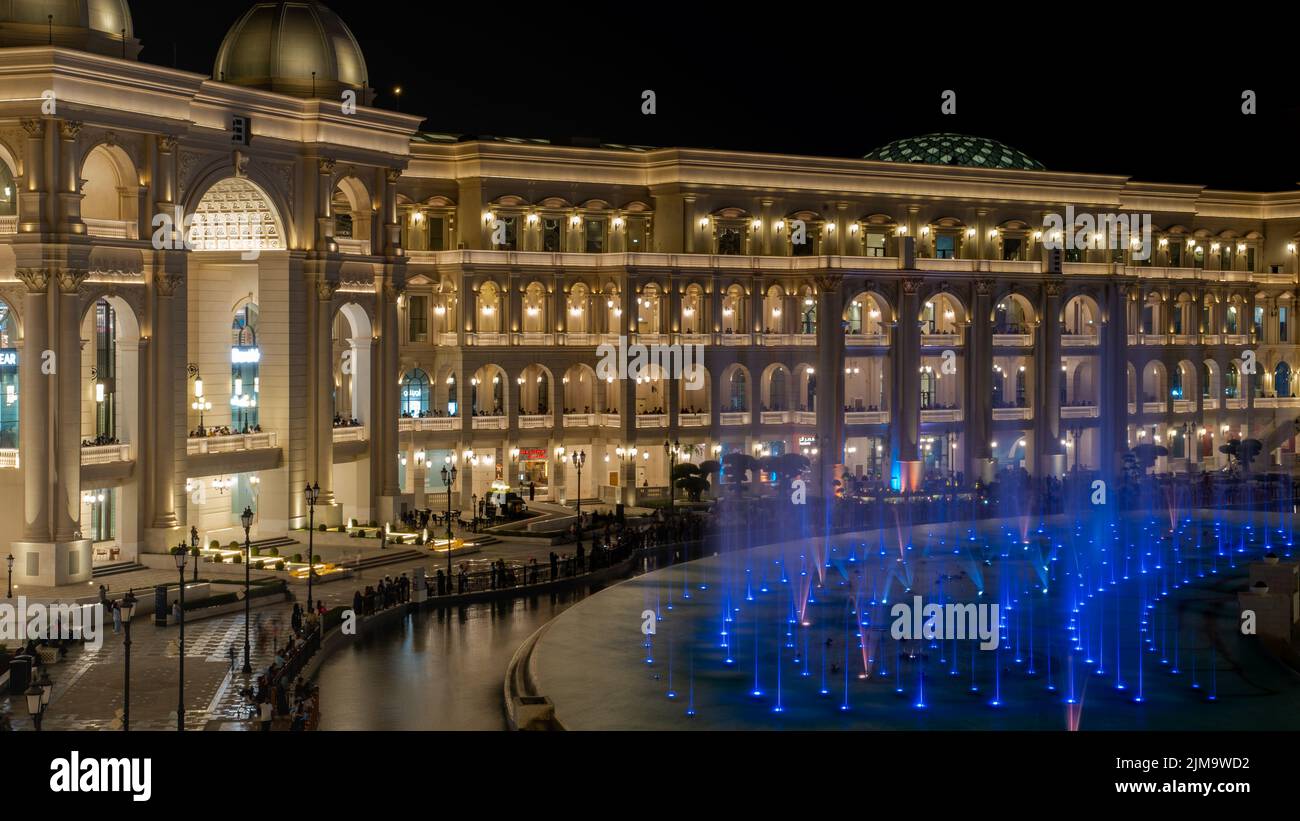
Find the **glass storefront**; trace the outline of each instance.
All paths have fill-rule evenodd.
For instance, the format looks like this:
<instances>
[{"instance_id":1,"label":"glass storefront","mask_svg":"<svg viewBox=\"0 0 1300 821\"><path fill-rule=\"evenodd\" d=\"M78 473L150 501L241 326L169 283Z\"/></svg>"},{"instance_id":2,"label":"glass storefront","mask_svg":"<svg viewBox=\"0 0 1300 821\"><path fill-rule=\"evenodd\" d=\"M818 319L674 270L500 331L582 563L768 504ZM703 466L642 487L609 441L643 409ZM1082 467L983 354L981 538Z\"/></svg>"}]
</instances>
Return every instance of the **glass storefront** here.
<instances>
[{"instance_id":1,"label":"glass storefront","mask_svg":"<svg viewBox=\"0 0 1300 821\"><path fill-rule=\"evenodd\" d=\"M259 426L258 411L260 387L260 351L257 341L258 307L250 303L237 310L232 327L232 339L231 358L232 367L231 410L232 429L240 431L251 431Z\"/></svg>"}]
</instances>

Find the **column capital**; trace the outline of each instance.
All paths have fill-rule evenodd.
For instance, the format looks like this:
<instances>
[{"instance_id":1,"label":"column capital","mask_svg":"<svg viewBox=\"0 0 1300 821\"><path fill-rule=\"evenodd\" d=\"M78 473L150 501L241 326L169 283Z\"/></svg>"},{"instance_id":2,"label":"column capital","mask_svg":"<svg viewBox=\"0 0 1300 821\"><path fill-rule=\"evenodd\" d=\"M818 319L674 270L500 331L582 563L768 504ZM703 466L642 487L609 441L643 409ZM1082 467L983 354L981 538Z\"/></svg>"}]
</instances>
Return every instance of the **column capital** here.
<instances>
[{"instance_id":1,"label":"column capital","mask_svg":"<svg viewBox=\"0 0 1300 821\"><path fill-rule=\"evenodd\" d=\"M990 296L993 292L995 284L995 280L991 279L984 278L974 280L974 293L978 296Z\"/></svg>"},{"instance_id":2,"label":"column capital","mask_svg":"<svg viewBox=\"0 0 1300 821\"><path fill-rule=\"evenodd\" d=\"M57 277L61 293L69 295L78 293L82 285L89 276L89 272L84 270L72 269L60 269L57 273Z\"/></svg>"},{"instance_id":3,"label":"column capital","mask_svg":"<svg viewBox=\"0 0 1300 821\"><path fill-rule=\"evenodd\" d=\"M28 136L35 138L43 136L45 132L45 120L34 118L25 118L21 120L21 127Z\"/></svg>"},{"instance_id":4,"label":"column capital","mask_svg":"<svg viewBox=\"0 0 1300 821\"><path fill-rule=\"evenodd\" d=\"M1065 288L1065 283L1063 279L1048 279L1043 284L1044 294L1048 297L1057 297L1061 296Z\"/></svg>"},{"instance_id":5,"label":"column capital","mask_svg":"<svg viewBox=\"0 0 1300 821\"><path fill-rule=\"evenodd\" d=\"M332 175L336 167L337 162L334 158L322 158L317 159L318 173L323 176Z\"/></svg>"},{"instance_id":6,"label":"column capital","mask_svg":"<svg viewBox=\"0 0 1300 821\"><path fill-rule=\"evenodd\" d=\"M339 289L339 283L325 278L321 278L315 283L317 296L320 301L325 302L330 301Z\"/></svg>"},{"instance_id":7,"label":"column capital","mask_svg":"<svg viewBox=\"0 0 1300 821\"><path fill-rule=\"evenodd\" d=\"M388 168L385 172L387 182L391 185L397 184L403 174L402 169L398 168Z\"/></svg>"},{"instance_id":8,"label":"column capital","mask_svg":"<svg viewBox=\"0 0 1300 821\"><path fill-rule=\"evenodd\" d=\"M160 150L164 153L171 153L179 146L179 137L174 134L163 134L158 137L158 145Z\"/></svg>"},{"instance_id":9,"label":"column capital","mask_svg":"<svg viewBox=\"0 0 1300 821\"><path fill-rule=\"evenodd\" d=\"M815 276L815 281L820 292L832 292L838 290L844 279L844 273L836 271L819 271Z\"/></svg>"},{"instance_id":10,"label":"column capital","mask_svg":"<svg viewBox=\"0 0 1300 821\"><path fill-rule=\"evenodd\" d=\"M59 122L61 138L65 140L76 140L85 124L79 121L63 120Z\"/></svg>"},{"instance_id":11,"label":"column capital","mask_svg":"<svg viewBox=\"0 0 1300 821\"><path fill-rule=\"evenodd\" d=\"M177 274L163 274L155 277L155 283L157 290L159 296L169 298L175 295L185 278Z\"/></svg>"},{"instance_id":12,"label":"column capital","mask_svg":"<svg viewBox=\"0 0 1300 821\"><path fill-rule=\"evenodd\" d=\"M382 285L382 292L385 298L394 303L398 297L405 292L405 283L397 281L390 277L385 279Z\"/></svg>"},{"instance_id":13,"label":"column capital","mask_svg":"<svg viewBox=\"0 0 1300 821\"><path fill-rule=\"evenodd\" d=\"M917 277L906 277L900 280L901 289L903 294L909 296L916 295L919 291L924 279Z\"/></svg>"},{"instance_id":14,"label":"column capital","mask_svg":"<svg viewBox=\"0 0 1300 821\"><path fill-rule=\"evenodd\" d=\"M50 281L53 277L51 271L47 269L29 268L24 268L16 270L16 277L26 286L28 293L37 294L47 293Z\"/></svg>"}]
</instances>

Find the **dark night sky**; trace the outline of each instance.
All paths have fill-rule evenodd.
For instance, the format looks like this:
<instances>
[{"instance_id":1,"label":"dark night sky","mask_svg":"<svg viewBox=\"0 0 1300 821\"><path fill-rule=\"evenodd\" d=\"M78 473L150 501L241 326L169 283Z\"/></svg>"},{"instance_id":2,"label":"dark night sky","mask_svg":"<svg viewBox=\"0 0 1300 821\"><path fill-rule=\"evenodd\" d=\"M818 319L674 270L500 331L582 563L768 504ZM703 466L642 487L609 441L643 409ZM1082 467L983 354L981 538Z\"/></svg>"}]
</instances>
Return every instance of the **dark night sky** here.
<instances>
[{"instance_id":1,"label":"dark night sky","mask_svg":"<svg viewBox=\"0 0 1300 821\"><path fill-rule=\"evenodd\" d=\"M402 85L401 110L426 115L425 130L453 133L561 139L572 136L641 145L704 147L854 157L896 138L943 130L992 137L1024 151L1053 170L1124 174L1146 181L1191 183L1236 190L1287 190L1300 182L1300 91L1292 69L1277 71L1257 60L1237 60L1217 48L1213 59L1192 61L1206 71L1195 76L1182 60L1163 63L1148 39L1143 42L1144 64L1125 64L1123 53L1089 52L1072 61L1066 45L1053 43L1021 56L1025 38L1015 35L1017 61L1001 64L996 39L974 52L919 47L912 27L884 27L856 44L833 43L818 33L787 37L784 30L809 29L801 14L775 21L750 6L724 4L695 14L687 35L672 26L677 17L666 5L640 4L634 20L611 16L611 2L585 6L552 3L523 5L330 0L362 44L380 107L395 107L392 88ZM165 4L131 0L137 37L144 43L143 60L209 74L221 37L247 5L243 2ZM1259 114L1250 117L1240 114L1240 94L1247 87L1259 93ZM940 93L948 88L959 94L956 116L939 115ZM642 89L655 89L659 106L655 117L639 113ZM737 17L762 20L762 30L735 23Z\"/></svg>"}]
</instances>

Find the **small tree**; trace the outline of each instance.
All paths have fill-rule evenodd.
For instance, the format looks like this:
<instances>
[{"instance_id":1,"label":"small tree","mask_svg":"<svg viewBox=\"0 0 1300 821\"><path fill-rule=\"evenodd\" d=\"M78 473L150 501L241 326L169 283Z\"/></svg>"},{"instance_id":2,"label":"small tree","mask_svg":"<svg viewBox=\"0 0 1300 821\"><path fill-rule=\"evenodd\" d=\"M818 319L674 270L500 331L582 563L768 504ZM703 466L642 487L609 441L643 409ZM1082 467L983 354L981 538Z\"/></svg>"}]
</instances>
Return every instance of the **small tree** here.
<instances>
[{"instance_id":1,"label":"small tree","mask_svg":"<svg viewBox=\"0 0 1300 821\"><path fill-rule=\"evenodd\" d=\"M723 464L726 474L730 479L736 493L740 494L743 490L742 485L748 473L757 469L757 463L753 456L739 451L735 451L724 455Z\"/></svg>"},{"instance_id":2,"label":"small tree","mask_svg":"<svg viewBox=\"0 0 1300 821\"><path fill-rule=\"evenodd\" d=\"M1144 443L1133 448L1132 452L1138 464L1142 470L1144 472L1154 466L1157 458L1168 455L1168 449L1162 446Z\"/></svg>"}]
</instances>

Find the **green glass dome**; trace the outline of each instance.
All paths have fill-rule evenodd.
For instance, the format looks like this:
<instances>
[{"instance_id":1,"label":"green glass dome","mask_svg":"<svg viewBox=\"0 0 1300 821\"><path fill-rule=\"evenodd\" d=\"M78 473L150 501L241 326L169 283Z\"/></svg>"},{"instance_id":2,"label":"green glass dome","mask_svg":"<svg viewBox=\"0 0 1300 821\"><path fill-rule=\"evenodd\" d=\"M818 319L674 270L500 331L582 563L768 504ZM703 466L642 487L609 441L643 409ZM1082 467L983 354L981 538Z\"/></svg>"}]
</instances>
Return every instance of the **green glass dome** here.
<instances>
[{"instance_id":1,"label":"green glass dome","mask_svg":"<svg viewBox=\"0 0 1300 821\"><path fill-rule=\"evenodd\" d=\"M1029 170L1044 170L1044 166L1022 152L995 140L952 133L934 133L917 137L896 140L866 155L864 159L887 162Z\"/></svg>"}]
</instances>

